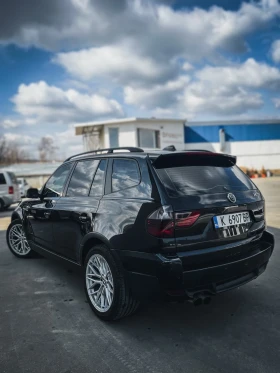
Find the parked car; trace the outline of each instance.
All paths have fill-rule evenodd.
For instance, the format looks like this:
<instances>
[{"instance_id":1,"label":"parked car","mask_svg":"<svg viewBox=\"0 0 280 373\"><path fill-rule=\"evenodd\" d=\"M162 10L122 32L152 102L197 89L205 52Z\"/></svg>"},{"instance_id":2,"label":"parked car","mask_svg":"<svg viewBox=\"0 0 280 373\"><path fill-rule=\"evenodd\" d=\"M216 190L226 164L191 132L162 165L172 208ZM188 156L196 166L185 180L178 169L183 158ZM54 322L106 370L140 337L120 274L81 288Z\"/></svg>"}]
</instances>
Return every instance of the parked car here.
<instances>
[{"instance_id":1,"label":"parked car","mask_svg":"<svg viewBox=\"0 0 280 373\"><path fill-rule=\"evenodd\" d=\"M20 195L18 182L16 177L14 173L3 169L0 169L0 210L2 210L7 208L12 204L18 202L20 199Z\"/></svg>"},{"instance_id":2,"label":"parked car","mask_svg":"<svg viewBox=\"0 0 280 373\"><path fill-rule=\"evenodd\" d=\"M35 252L73 264L83 270L85 292L90 306L99 317L105 320L114 320L130 314L136 310L141 299L161 295L173 300L187 299L195 304L208 303L214 295L240 286L256 278L265 270L274 247L274 237L265 227L265 204L262 194L253 183L236 165L236 160L234 156L201 151L146 152L138 148L118 148L86 153L70 157L54 172L40 192L36 189L29 189L28 194L29 199L22 201L12 215L12 221L7 231L8 246L15 257L30 258Z\"/></svg>"},{"instance_id":3,"label":"parked car","mask_svg":"<svg viewBox=\"0 0 280 373\"><path fill-rule=\"evenodd\" d=\"M27 182L25 178L20 177L18 178L17 178L19 186L20 194L21 197L25 197L28 189L30 188L30 186Z\"/></svg>"}]
</instances>

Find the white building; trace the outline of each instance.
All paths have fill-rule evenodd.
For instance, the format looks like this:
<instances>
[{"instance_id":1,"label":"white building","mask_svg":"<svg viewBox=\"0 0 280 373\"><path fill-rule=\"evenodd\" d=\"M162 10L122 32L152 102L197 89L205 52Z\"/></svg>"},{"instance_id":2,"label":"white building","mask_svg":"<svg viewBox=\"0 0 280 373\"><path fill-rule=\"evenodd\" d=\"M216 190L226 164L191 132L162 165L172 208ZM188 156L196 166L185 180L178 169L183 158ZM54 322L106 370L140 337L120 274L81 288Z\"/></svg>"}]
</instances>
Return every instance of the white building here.
<instances>
[{"instance_id":1,"label":"white building","mask_svg":"<svg viewBox=\"0 0 280 373\"><path fill-rule=\"evenodd\" d=\"M267 121L261 120L242 121L196 122L188 122L184 119L129 118L116 120L99 122L93 122L78 124L75 127L76 135L83 135L84 150L88 150L112 147L134 146L144 148L145 150L162 149L169 145L175 145L177 150L190 149L200 149L226 153L236 155L238 165L250 168L280 169L280 120L271 120Z\"/></svg>"},{"instance_id":2,"label":"white building","mask_svg":"<svg viewBox=\"0 0 280 373\"><path fill-rule=\"evenodd\" d=\"M75 127L76 135L83 135L83 142L85 150L99 149L113 147L123 147L127 146L136 147L140 147L146 150L155 149L161 149L171 144L175 145L178 150L182 150L185 148L184 135L184 130L185 120L169 119L143 118L127 118L123 119L100 122L93 122L78 124Z\"/></svg>"},{"instance_id":3,"label":"white building","mask_svg":"<svg viewBox=\"0 0 280 373\"><path fill-rule=\"evenodd\" d=\"M193 122L188 122L185 128L185 149L202 149L230 154L237 156L237 162L239 166L260 169L263 167L266 169L280 169L280 120L252 120L243 121Z\"/></svg>"}]
</instances>

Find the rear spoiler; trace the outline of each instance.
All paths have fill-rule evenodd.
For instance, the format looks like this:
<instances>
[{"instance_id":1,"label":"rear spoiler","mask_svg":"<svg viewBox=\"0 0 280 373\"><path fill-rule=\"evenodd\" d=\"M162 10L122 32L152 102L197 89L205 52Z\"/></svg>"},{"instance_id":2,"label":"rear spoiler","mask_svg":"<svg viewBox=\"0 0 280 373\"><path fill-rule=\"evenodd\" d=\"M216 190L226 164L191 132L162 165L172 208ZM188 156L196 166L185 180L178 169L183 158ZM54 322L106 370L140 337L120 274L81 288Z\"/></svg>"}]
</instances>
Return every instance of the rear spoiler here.
<instances>
[{"instance_id":1,"label":"rear spoiler","mask_svg":"<svg viewBox=\"0 0 280 373\"><path fill-rule=\"evenodd\" d=\"M163 168L167 168L189 166L207 166L226 167L230 167L236 164L236 158L235 156L217 153L200 151L187 151L185 152L174 152L166 154L162 154L157 157L152 163L154 167L158 169Z\"/></svg>"}]
</instances>

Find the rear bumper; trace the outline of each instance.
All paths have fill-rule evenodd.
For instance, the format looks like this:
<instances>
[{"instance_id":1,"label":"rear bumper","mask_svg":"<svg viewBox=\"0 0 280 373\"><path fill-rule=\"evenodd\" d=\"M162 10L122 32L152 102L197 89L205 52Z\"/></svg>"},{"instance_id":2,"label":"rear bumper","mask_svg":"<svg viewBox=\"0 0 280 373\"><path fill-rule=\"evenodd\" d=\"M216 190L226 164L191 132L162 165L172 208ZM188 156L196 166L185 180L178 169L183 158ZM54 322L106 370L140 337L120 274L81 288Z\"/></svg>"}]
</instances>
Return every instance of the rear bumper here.
<instances>
[{"instance_id":1,"label":"rear bumper","mask_svg":"<svg viewBox=\"0 0 280 373\"><path fill-rule=\"evenodd\" d=\"M119 252L124 266L126 270L126 276L128 283L136 297L141 298L154 297L160 295L166 294L171 297L182 297L190 299L200 293L214 295L240 286L254 279L264 272L274 248L274 236L266 230L257 242L256 248L247 253L245 257L239 256L239 259L218 264L213 263L209 266L193 268L188 264L190 256L190 252L181 252L175 257L169 258L159 254L150 254L131 252ZM204 254L205 250L201 254L200 251L196 252L197 256Z\"/></svg>"}]
</instances>

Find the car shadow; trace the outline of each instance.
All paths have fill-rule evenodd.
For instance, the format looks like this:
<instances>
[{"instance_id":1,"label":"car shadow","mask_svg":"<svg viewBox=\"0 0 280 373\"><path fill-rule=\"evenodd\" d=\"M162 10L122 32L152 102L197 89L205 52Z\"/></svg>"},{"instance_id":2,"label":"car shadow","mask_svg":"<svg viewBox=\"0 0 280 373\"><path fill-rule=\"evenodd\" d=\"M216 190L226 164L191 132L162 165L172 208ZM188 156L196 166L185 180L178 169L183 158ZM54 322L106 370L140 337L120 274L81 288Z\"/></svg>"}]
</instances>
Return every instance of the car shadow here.
<instances>
[{"instance_id":1,"label":"car shadow","mask_svg":"<svg viewBox=\"0 0 280 373\"><path fill-rule=\"evenodd\" d=\"M188 302L180 303L176 302L154 301L144 302L136 314L128 318L122 319L120 323L116 323L112 328L124 328L128 330L130 325L141 325L145 324L147 328L153 327L153 330L160 330L169 326L174 330L179 330L183 327L189 331L201 329L206 325L212 325L230 322L237 311L245 316L248 311L251 315L251 311L246 307L246 303L249 306L268 303L271 304L271 300L275 295L275 286L279 286L269 280L271 274L273 279L277 276L280 263L280 257L277 256L277 246L269 263L267 270L258 278L249 283L234 290L223 293L214 297L209 305L195 306ZM80 292L80 296L83 297L83 281L80 270L74 268L63 264L64 271L70 275L67 278L67 286L72 287L74 292ZM43 258L42 263L38 262L39 266L49 267L49 271L54 278L61 271L61 264ZM275 234L276 242L280 235L280 229L272 228L268 229Z\"/></svg>"}]
</instances>

